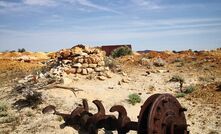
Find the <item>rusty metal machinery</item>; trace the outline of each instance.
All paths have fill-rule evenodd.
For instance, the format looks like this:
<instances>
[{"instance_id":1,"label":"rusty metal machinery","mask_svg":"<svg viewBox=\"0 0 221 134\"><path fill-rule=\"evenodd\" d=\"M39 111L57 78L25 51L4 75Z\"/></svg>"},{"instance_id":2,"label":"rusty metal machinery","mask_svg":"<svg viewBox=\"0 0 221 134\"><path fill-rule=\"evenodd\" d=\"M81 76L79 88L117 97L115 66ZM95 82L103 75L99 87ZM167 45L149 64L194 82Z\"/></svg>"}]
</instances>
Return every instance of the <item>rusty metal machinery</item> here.
<instances>
[{"instance_id":1,"label":"rusty metal machinery","mask_svg":"<svg viewBox=\"0 0 221 134\"><path fill-rule=\"evenodd\" d=\"M127 115L127 111L124 107L120 105L116 105L110 108L110 112L118 112L118 118L113 115L106 115L104 107L99 99L92 102L98 107L98 112L95 114L90 113L89 110L87 100L83 99L83 105L78 107L69 114L60 113L56 110L55 106L51 105L44 108L42 112L45 114L52 111L55 115L62 116L65 122L63 126L70 126L77 130L84 130L91 134L97 134L99 129L103 128L109 131L116 131L120 134L125 134L132 130L137 131L138 134L188 134L186 121L184 113L186 109L181 107L180 103L178 102L176 98L169 94L155 94L150 96L141 107L140 113L138 117L138 122L131 121Z\"/></svg>"}]
</instances>

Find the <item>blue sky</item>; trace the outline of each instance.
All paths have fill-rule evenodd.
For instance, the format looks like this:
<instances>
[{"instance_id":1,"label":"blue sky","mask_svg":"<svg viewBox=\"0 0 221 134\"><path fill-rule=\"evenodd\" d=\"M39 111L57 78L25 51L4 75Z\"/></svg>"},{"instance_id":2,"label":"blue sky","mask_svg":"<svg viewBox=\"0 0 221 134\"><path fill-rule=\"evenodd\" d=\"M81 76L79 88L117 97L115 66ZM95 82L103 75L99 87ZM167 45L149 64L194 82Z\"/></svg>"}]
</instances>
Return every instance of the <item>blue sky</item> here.
<instances>
[{"instance_id":1,"label":"blue sky","mask_svg":"<svg viewBox=\"0 0 221 134\"><path fill-rule=\"evenodd\" d=\"M76 44L87 44L90 46L96 46L110 44L132 44L135 50L143 50L147 49L162 50L176 50L191 49L195 50L210 49L221 47L221 0L0 0L0 51L9 50L16 50L19 48L25 48L32 51L54 51L63 48L69 48Z\"/></svg>"}]
</instances>

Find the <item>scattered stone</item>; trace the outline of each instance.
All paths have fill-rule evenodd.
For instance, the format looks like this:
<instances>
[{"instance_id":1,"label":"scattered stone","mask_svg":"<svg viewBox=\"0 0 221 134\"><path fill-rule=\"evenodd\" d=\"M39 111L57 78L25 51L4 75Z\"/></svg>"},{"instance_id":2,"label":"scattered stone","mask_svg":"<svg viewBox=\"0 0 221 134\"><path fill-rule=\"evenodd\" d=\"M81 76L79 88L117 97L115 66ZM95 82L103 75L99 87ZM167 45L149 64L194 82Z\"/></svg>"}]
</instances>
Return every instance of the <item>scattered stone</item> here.
<instances>
[{"instance_id":1,"label":"scattered stone","mask_svg":"<svg viewBox=\"0 0 221 134\"><path fill-rule=\"evenodd\" d=\"M152 70L149 72L153 73L157 73L157 71L156 70Z\"/></svg>"},{"instance_id":2,"label":"scattered stone","mask_svg":"<svg viewBox=\"0 0 221 134\"><path fill-rule=\"evenodd\" d=\"M124 72L122 72L123 77L124 76L126 76L128 75Z\"/></svg>"},{"instance_id":3,"label":"scattered stone","mask_svg":"<svg viewBox=\"0 0 221 134\"><path fill-rule=\"evenodd\" d=\"M94 69L90 68L87 68L88 75L89 74L90 74L94 72Z\"/></svg>"},{"instance_id":4,"label":"scattered stone","mask_svg":"<svg viewBox=\"0 0 221 134\"><path fill-rule=\"evenodd\" d=\"M83 49L81 47L77 46L74 47L73 46L71 50L73 54L77 55L81 55L83 53Z\"/></svg>"},{"instance_id":5,"label":"scattered stone","mask_svg":"<svg viewBox=\"0 0 221 134\"><path fill-rule=\"evenodd\" d=\"M87 75L88 74L87 69L82 69L82 73L83 75Z\"/></svg>"},{"instance_id":6,"label":"scattered stone","mask_svg":"<svg viewBox=\"0 0 221 134\"><path fill-rule=\"evenodd\" d=\"M83 57L82 59L81 57L79 60L78 58L78 63L83 63L84 61Z\"/></svg>"},{"instance_id":7,"label":"scattered stone","mask_svg":"<svg viewBox=\"0 0 221 134\"><path fill-rule=\"evenodd\" d=\"M112 78L113 77L111 73L110 72L106 72L105 74L107 78Z\"/></svg>"},{"instance_id":8,"label":"scattered stone","mask_svg":"<svg viewBox=\"0 0 221 134\"><path fill-rule=\"evenodd\" d=\"M75 76L77 77L73 77L74 82L75 81L78 81L79 79L79 77Z\"/></svg>"},{"instance_id":9,"label":"scattered stone","mask_svg":"<svg viewBox=\"0 0 221 134\"><path fill-rule=\"evenodd\" d=\"M109 67L105 67L105 71L109 71L111 69Z\"/></svg>"},{"instance_id":10,"label":"scattered stone","mask_svg":"<svg viewBox=\"0 0 221 134\"><path fill-rule=\"evenodd\" d=\"M102 76L98 76L97 78L102 81L106 80L106 77Z\"/></svg>"},{"instance_id":11,"label":"scattered stone","mask_svg":"<svg viewBox=\"0 0 221 134\"><path fill-rule=\"evenodd\" d=\"M78 68L82 67L82 64L81 63L77 63L72 66Z\"/></svg>"},{"instance_id":12,"label":"scattered stone","mask_svg":"<svg viewBox=\"0 0 221 134\"><path fill-rule=\"evenodd\" d=\"M150 75L148 74L152 73L150 71L146 71L146 74Z\"/></svg>"},{"instance_id":13,"label":"scattered stone","mask_svg":"<svg viewBox=\"0 0 221 134\"><path fill-rule=\"evenodd\" d=\"M75 68L71 68L70 71L71 74L75 74L77 71L77 69Z\"/></svg>"},{"instance_id":14,"label":"scattered stone","mask_svg":"<svg viewBox=\"0 0 221 134\"><path fill-rule=\"evenodd\" d=\"M169 72L169 70L157 70L158 73L164 73Z\"/></svg>"},{"instance_id":15,"label":"scattered stone","mask_svg":"<svg viewBox=\"0 0 221 134\"><path fill-rule=\"evenodd\" d=\"M20 84L22 84L28 82L28 80L22 79L17 82Z\"/></svg>"},{"instance_id":16,"label":"scattered stone","mask_svg":"<svg viewBox=\"0 0 221 134\"><path fill-rule=\"evenodd\" d=\"M104 61L100 61L99 63L98 61L98 66L105 66L105 62Z\"/></svg>"},{"instance_id":17,"label":"scattered stone","mask_svg":"<svg viewBox=\"0 0 221 134\"><path fill-rule=\"evenodd\" d=\"M105 76L105 73L103 72L98 72L98 76Z\"/></svg>"},{"instance_id":18,"label":"scattered stone","mask_svg":"<svg viewBox=\"0 0 221 134\"><path fill-rule=\"evenodd\" d=\"M91 74L87 76L86 79L87 79L91 80L95 78L95 76Z\"/></svg>"},{"instance_id":19,"label":"scattered stone","mask_svg":"<svg viewBox=\"0 0 221 134\"><path fill-rule=\"evenodd\" d=\"M92 68L96 68L97 66L97 64L89 64L89 67Z\"/></svg>"},{"instance_id":20,"label":"scattered stone","mask_svg":"<svg viewBox=\"0 0 221 134\"><path fill-rule=\"evenodd\" d=\"M88 68L90 66L86 63L84 63L83 65L82 63L82 68Z\"/></svg>"},{"instance_id":21,"label":"scattered stone","mask_svg":"<svg viewBox=\"0 0 221 134\"><path fill-rule=\"evenodd\" d=\"M63 70L67 73L65 74L74 74L78 71L77 70L76 68L70 68Z\"/></svg>"},{"instance_id":22,"label":"scattered stone","mask_svg":"<svg viewBox=\"0 0 221 134\"><path fill-rule=\"evenodd\" d=\"M78 72L80 74L82 71L81 67L80 69L79 67L77 70L77 74Z\"/></svg>"},{"instance_id":23,"label":"scattered stone","mask_svg":"<svg viewBox=\"0 0 221 134\"><path fill-rule=\"evenodd\" d=\"M114 87L108 87L108 89L114 89Z\"/></svg>"},{"instance_id":24,"label":"scattered stone","mask_svg":"<svg viewBox=\"0 0 221 134\"><path fill-rule=\"evenodd\" d=\"M42 73L40 73L39 76L39 78L45 78L45 75Z\"/></svg>"},{"instance_id":25,"label":"scattered stone","mask_svg":"<svg viewBox=\"0 0 221 134\"><path fill-rule=\"evenodd\" d=\"M96 70L94 71L99 72L103 72L105 70L104 67L98 67L94 69Z\"/></svg>"},{"instance_id":26,"label":"scattered stone","mask_svg":"<svg viewBox=\"0 0 221 134\"><path fill-rule=\"evenodd\" d=\"M63 60L62 62L65 64L69 64L73 62L70 60Z\"/></svg>"},{"instance_id":27,"label":"scattered stone","mask_svg":"<svg viewBox=\"0 0 221 134\"><path fill-rule=\"evenodd\" d=\"M130 81L130 79L129 78L125 79L126 78L122 79L122 82L125 83L129 83Z\"/></svg>"},{"instance_id":28,"label":"scattered stone","mask_svg":"<svg viewBox=\"0 0 221 134\"><path fill-rule=\"evenodd\" d=\"M31 63L31 59L26 59L28 60L24 60L24 62L29 63Z\"/></svg>"}]
</instances>

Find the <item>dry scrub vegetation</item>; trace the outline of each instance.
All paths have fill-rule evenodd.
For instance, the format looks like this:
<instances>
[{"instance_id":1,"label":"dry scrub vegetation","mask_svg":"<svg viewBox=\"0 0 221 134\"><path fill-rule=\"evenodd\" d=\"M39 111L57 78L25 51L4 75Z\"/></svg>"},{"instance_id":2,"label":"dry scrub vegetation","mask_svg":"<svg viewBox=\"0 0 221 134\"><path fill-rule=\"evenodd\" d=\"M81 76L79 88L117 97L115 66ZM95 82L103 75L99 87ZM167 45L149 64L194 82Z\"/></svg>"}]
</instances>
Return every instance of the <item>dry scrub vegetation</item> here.
<instances>
[{"instance_id":1,"label":"dry scrub vegetation","mask_svg":"<svg viewBox=\"0 0 221 134\"><path fill-rule=\"evenodd\" d=\"M134 52L132 54L121 57L117 56L113 58L104 56L102 51L94 48L90 48L80 45L69 49L65 49L51 54L41 53L36 56L36 53L26 52L21 53L15 52L0 53L0 133L17 133L22 134L39 133L58 133L73 134L78 132L72 128L68 127L61 129L60 126L64 121L59 117L51 115L43 115L41 111L46 106L50 104L55 105L59 111L70 112L81 103L81 100L85 98L89 101L89 108L92 112L96 112L96 108L91 102L96 99L102 100L106 109L110 109L110 106L118 104L125 106L131 119L136 121L140 110L140 107L149 96L156 93L169 93L177 97L182 106L187 108L186 116L189 128L191 134L219 134L221 130L221 49L210 51L204 51L194 52L190 50L178 52L165 51L161 52L152 51L148 53L141 54ZM103 129L98 133L105 133ZM36 102L36 105L28 105ZM14 58L19 55L20 59ZM130 133L136 133L131 131Z\"/></svg>"}]
</instances>

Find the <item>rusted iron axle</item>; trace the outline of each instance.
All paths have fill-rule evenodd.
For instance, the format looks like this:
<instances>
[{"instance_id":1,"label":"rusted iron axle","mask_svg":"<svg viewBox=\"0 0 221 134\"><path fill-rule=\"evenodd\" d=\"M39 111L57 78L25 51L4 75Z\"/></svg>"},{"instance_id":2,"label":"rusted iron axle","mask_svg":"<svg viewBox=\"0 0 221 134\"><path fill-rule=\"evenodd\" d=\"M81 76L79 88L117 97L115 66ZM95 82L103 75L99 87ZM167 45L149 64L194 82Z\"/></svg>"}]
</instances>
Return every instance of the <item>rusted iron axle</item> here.
<instances>
[{"instance_id":1,"label":"rusted iron axle","mask_svg":"<svg viewBox=\"0 0 221 134\"><path fill-rule=\"evenodd\" d=\"M70 126L77 130L84 130L91 134L97 134L99 129L103 128L109 131L116 131L120 134L125 134L132 130L136 131L140 134L188 134L186 121L184 113L186 109L181 107L180 103L178 102L176 98L169 94L155 94L150 96L141 107L140 113L138 117L138 122L131 121L127 115L127 111L124 107L120 105L116 105L110 108L110 112L118 112L118 118L113 115L106 115L104 107L100 100L94 100L93 102L96 106L98 108L98 112L95 114L90 113L89 110L87 101L83 98L83 106L79 106L69 114L60 113L56 110L55 106L51 105L44 108L42 112L45 114L51 111L56 115L62 116L65 122L64 125L66 126Z\"/></svg>"}]
</instances>

